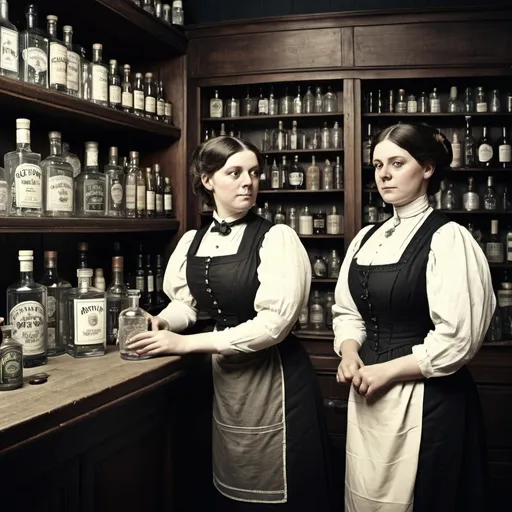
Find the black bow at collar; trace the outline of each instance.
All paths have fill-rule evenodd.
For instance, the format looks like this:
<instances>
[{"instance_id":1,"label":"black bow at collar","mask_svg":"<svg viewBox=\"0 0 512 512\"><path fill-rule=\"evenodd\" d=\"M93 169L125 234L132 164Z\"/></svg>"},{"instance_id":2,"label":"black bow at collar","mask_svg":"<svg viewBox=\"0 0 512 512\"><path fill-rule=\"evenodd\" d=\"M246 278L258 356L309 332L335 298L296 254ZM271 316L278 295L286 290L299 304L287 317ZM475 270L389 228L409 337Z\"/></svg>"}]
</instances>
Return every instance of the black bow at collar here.
<instances>
[{"instance_id":1,"label":"black bow at collar","mask_svg":"<svg viewBox=\"0 0 512 512\"><path fill-rule=\"evenodd\" d=\"M247 222L246 216L228 223L224 221L220 222L217 219L213 218L214 225L210 231L213 232L218 232L222 236L228 236L231 232L231 227L235 225L240 224Z\"/></svg>"}]
</instances>

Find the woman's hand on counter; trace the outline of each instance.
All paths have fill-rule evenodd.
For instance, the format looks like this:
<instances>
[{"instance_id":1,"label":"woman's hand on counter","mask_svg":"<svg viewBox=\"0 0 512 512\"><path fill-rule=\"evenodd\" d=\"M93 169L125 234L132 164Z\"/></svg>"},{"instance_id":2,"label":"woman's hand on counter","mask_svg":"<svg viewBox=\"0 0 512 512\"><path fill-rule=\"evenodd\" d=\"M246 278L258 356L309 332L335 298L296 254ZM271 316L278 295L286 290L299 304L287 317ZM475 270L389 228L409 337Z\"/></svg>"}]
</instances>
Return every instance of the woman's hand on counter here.
<instances>
[{"instance_id":1,"label":"woman's hand on counter","mask_svg":"<svg viewBox=\"0 0 512 512\"><path fill-rule=\"evenodd\" d=\"M139 356L148 355L152 356L165 355L184 355L187 351L187 344L185 336L165 330L153 330L142 333L136 335L127 342L127 346L131 350L135 350Z\"/></svg>"}]
</instances>

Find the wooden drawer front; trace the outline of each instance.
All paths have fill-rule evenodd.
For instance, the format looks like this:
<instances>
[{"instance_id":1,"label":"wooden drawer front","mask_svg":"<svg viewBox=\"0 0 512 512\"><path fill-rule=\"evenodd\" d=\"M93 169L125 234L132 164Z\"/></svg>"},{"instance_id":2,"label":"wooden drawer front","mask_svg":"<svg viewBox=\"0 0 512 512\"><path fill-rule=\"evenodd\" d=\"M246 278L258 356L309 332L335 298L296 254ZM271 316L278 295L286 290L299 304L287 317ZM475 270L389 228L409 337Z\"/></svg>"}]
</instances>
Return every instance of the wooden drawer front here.
<instances>
[{"instance_id":1,"label":"wooden drawer front","mask_svg":"<svg viewBox=\"0 0 512 512\"><path fill-rule=\"evenodd\" d=\"M318 377L322 394L328 429L329 433L344 437L346 436L348 397L349 386L337 384L334 376L324 376L322 375Z\"/></svg>"}]
</instances>

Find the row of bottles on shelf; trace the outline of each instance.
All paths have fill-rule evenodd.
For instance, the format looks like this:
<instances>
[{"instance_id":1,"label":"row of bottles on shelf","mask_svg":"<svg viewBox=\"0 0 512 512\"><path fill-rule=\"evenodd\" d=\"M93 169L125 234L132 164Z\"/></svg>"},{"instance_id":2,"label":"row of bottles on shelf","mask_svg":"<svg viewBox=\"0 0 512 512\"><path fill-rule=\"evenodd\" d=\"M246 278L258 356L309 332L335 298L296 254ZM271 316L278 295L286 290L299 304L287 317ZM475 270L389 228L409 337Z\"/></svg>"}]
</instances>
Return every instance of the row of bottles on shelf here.
<instances>
[{"instance_id":1,"label":"row of bottles on shelf","mask_svg":"<svg viewBox=\"0 0 512 512\"><path fill-rule=\"evenodd\" d=\"M108 65L103 61L103 44L95 43L92 47L92 62L87 61L85 48L73 44L73 27L67 24L63 28L63 40L59 39L57 31L58 16L48 14L46 32L38 28L37 8L34 4L26 7L27 29L19 35L16 28L8 19L8 6L6 0L0 0L0 23L2 27L0 34L2 52L0 60L0 74L9 78L22 80L27 83L53 89L103 106L110 107L172 125L172 103L166 98L162 80L156 81L152 72L136 73L132 83L131 67L128 63L119 68L117 59L110 59Z\"/></svg>"},{"instance_id":2,"label":"row of bottles on shelf","mask_svg":"<svg viewBox=\"0 0 512 512\"><path fill-rule=\"evenodd\" d=\"M493 89L489 94L483 86L476 87L476 91L469 87L465 88L464 94L459 96L457 86L452 86L446 103L435 86L428 95L424 90L418 97L413 93L406 93L405 89L383 91L379 89L375 91L368 91L364 96L364 111L368 113L457 113L485 113L512 112L512 90L502 98L498 89Z\"/></svg>"},{"instance_id":3,"label":"row of bottles on shelf","mask_svg":"<svg viewBox=\"0 0 512 512\"><path fill-rule=\"evenodd\" d=\"M327 91L324 95L320 86L315 87L315 94L313 94L311 85L307 87L307 91L303 96L300 86L297 87L297 93L295 97L288 94L288 87L286 87L284 96L277 98L274 94L274 87L270 86L268 96L261 87L259 96L253 97L248 87L246 98L240 99L233 96L229 99L224 99L219 96L218 90L214 90L214 94L209 103L209 117L214 118L220 118L224 117L233 118L244 116L263 115L279 115L323 113L343 113L343 95L341 91L336 93L332 92L331 87L327 86Z\"/></svg>"},{"instance_id":4,"label":"row of bottles on shelf","mask_svg":"<svg viewBox=\"0 0 512 512\"><path fill-rule=\"evenodd\" d=\"M168 24L183 26L184 24L184 12L182 0L175 0L172 2L172 6L159 0L127 0L127 1L136 5L157 18Z\"/></svg>"},{"instance_id":5,"label":"row of bottles on shelf","mask_svg":"<svg viewBox=\"0 0 512 512\"><path fill-rule=\"evenodd\" d=\"M509 136L509 128L502 126L502 135L493 141L490 139L488 127L482 127L482 135L477 142L473 134L473 129L471 125L471 116L466 116L466 130L461 142L458 132L454 130L451 142L452 146L453 158L451 165L452 169L467 168L489 168L493 167L500 168L512 168L512 149L511 140ZM371 124L368 124L367 135L363 143L363 165L371 166L371 146L373 137Z\"/></svg>"},{"instance_id":6,"label":"row of bottles on shelf","mask_svg":"<svg viewBox=\"0 0 512 512\"><path fill-rule=\"evenodd\" d=\"M311 164L305 170L299 162L299 156L295 155L293 162L289 165L285 155L278 165L276 158L273 159L272 165L269 165L268 156L265 157L265 161L264 168L260 177L260 190L280 190L284 189L295 190L308 190L312 191L325 190L342 190L344 185L343 176L343 169L339 155L334 165L332 165L329 159L326 159L322 168L316 164L316 156L312 156Z\"/></svg>"},{"instance_id":7,"label":"row of bottles on shelf","mask_svg":"<svg viewBox=\"0 0 512 512\"><path fill-rule=\"evenodd\" d=\"M102 172L98 163L98 142L85 142L85 160L83 168L77 156L67 151L63 154L60 132L49 132L50 155L41 162L41 154L32 152L30 142L30 119L18 119L16 133L17 149L4 155L4 169L0 167L0 215L7 216L90 217L120 217L135 218L172 217L172 189L170 177L162 177L159 163L144 169L139 166L139 152L131 151L128 162L125 157L120 166L117 146L109 149L109 159Z\"/></svg>"},{"instance_id":8,"label":"row of bottles on shelf","mask_svg":"<svg viewBox=\"0 0 512 512\"><path fill-rule=\"evenodd\" d=\"M312 279L337 279L339 276L342 260L339 253L336 249L332 249L327 257L316 255L312 264Z\"/></svg>"},{"instance_id":9,"label":"row of bottles on shelf","mask_svg":"<svg viewBox=\"0 0 512 512\"><path fill-rule=\"evenodd\" d=\"M5 317L13 329L12 336L23 345L24 367L32 367L46 364L48 356L55 356L67 353L75 357L87 357L105 354L106 344L116 345L119 333L119 315L128 305L128 290L137 290L137 297L141 297L141 303L146 308L165 304L166 300L163 290L163 261L161 255L145 254L140 246L135 271L125 279L123 255L112 256L112 281L106 288L102 269L96 269L93 287L93 269L88 266L87 243L80 243L78 247L77 286L73 288L70 282L59 275L57 267L57 251L44 251L44 275L36 283L33 273L33 250L19 250L20 280L7 288L7 313Z\"/></svg>"},{"instance_id":10,"label":"row of bottles on shelf","mask_svg":"<svg viewBox=\"0 0 512 512\"><path fill-rule=\"evenodd\" d=\"M310 294L309 303L304 304L300 312L298 322L299 329L313 329L319 331L332 331L333 321L332 307L335 303L334 292L330 291L322 295L319 290L315 290Z\"/></svg>"},{"instance_id":11,"label":"row of bottles on shelf","mask_svg":"<svg viewBox=\"0 0 512 512\"><path fill-rule=\"evenodd\" d=\"M263 207L259 207L255 206L255 213L275 224L285 224L292 228L300 235L339 235L344 233L344 217L338 210L338 206L332 206L327 214L325 207L317 207L311 208L307 206L298 207L292 206L284 208L280 205L276 207L275 211L271 209L268 202L265 202Z\"/></svg>"}]
</instances>

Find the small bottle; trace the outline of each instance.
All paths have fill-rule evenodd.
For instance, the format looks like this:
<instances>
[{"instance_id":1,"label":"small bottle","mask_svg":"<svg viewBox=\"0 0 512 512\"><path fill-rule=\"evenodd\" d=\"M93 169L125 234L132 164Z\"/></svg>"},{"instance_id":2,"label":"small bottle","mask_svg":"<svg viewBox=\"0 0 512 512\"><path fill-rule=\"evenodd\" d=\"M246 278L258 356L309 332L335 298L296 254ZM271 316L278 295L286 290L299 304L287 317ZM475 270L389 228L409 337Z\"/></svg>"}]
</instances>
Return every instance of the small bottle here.
<instances>
[{"instance_id":1,"label":"small bottle","mask_svg":"<svg viewBox=\"0 0 512 512\"><path fill-rule=\"evenodd\" d=\"M328 262L328 277L332 279L338 279L341 267L341 259L336 249L333 249L330 255Z\"/></svg>"},{"instance_id":2,"label":"small bottle","mask_svg":"<svg viewBox=\"0 0 512 512\"><path fill-rule=\"evenodd\" d=\"M121 107L124 112L131 113L133 112L133 98L132 87L130 79L131 73L131 67L128 63L123 66L123 81L121 85L122 92L121 93Z\"/></svg>"},{"instance_id":3,"label":"small bottle","mask_svg":"<svg viewBox=\"0 0 512 512\"><path fill-rule=\"evenodd\" d=\"M156 189L154 179L151 168L147 166L145 175L146 187L146 218L154 218L156 215Z\"/></svg>"},{"instance_id":4,"label":"small bottle","mask_svg":"<svg viewBox=\"0 0 512 512\"><path fill-rule=\"evenodd\" d=\"M184 13L182 4L182 0L174 0L172 3L171 24L174 25L183 26L184 24Z\"/></svg>"},{"instance_id":5,"label":"small bottle","mask_svg":"<svg viewBox=\"0 0 512 512\"><path fill-rule=\"evenodd\" d=\"M405 94L405 90L403 89L399 89L398 94L397 102L395 106L395 109L396 113L406 113L407 111L407 104Z\"/></svg>"},{"instance_id":6,"label":"small bottle","mask_svg":"<svg viewBox=\"0 0 512 512\"><path fill-rule=\"evenodd\" d=\"M127 172L125 178L125 214L127 218L136 218L136 198L137 176L139 168L139 153L135 151L130 151L129 156L129 162Z\"/></svg>"},{"instance_id":7,"label":"small bottle","mask_svg":"<svg viewBox=\"0 0 512 512\"><path fill-rule=\"evenodd\" d=\"M330 214L327 217L327 228L326 230L327 234L335 235L343 233L343 216L338 213L336 206L332 206Z\"/></svg>"},{"instance_id":8,"label":"small bottle","mask_svg":"<svg viewBox=\"0 0 512 512\"><path fill-rule=\"evenodd\" d=\"M324 165L322 176L322 190L332 190L334 187L334 175L333 168L329 160L326 158Z\"/></svg>"},{"instance_id":9,"label":"small bottle","mask_svg":"<svg viewBox=\"0 0 512 512\"><path fill-rule=\"evenodd\" d=\"M164 22L170 25L171 23L171 6L168 4L163 4L162 9L162 18Z\"/></svg>"},{"instance_id":10,"label":"small bottle","mask_svg":"<svg viewBox=\"0 0 512 512\"><path fill-rule=\"evenodd\" d=\"M104 277L104 273L102 268L98 268L94 270L94 288L95 288L100 291L104 292L106 289L106 282Z\"/></svg>"},{"instance_id":11,"label":"small bottle","mask_svg":"<svg viewBox=\"0 0 512 512\"><path fill-rule=\"evenodd\" d=\"M210 117L215 118L222 118L223 116L223 100L219 98L219 94L217 89L216 91L215 89L214 96L210 101Z\"/></svg>"},{"instance_id":12,"label":"small bottle","mask_svg":"<svg viewBox=\"0 0 512 512\"><path fill-rule=\"evenodd\" d=\"M325 308L325 327L330 330L332 330L333 326L333 318L332 307L334 306L335 302L334 292L327 292L326 295L326 300L324 308Z\"/></svg>"},{"instance_id":13,"label":"small bottle","mask_svg":"<svg viewBox=\"0 0 512 512\"><path fill-rule=\"evenodd\" d=\"M485 249L487 260L491 263L503 263L504 259L504 248L502 243L499 237L498 224L498 220L491 220L491 232L488 240L486 243L486 251Z\"/></svg>"},{"instance_id":14,"label":"small bottle","mask_svg":"<svg viewBox=\"0 0 512 512\"><path fill-rule=\"evenodd\" d=\"M483 87L477 87L476 92L476 112L481 113L487 112L488 110L488 106L486 97L485 92Z\"/></svg>"},{"instance_id":15,"label":"small bottle","mask_svg":"<svg viewBox=\"0 0 512 512\"><path fill-rule=\"evenodd\" d=\"M0 57L0 75L17 80L19 79L19 34L15 25L9 21L8 4L6 0L0 0L0 43L2 50Z\"/></svg>"},{"instance_id":16,"label":"small bottle","mask_svg":"<svg viewBox=\"0 0 512 512\"><path fill-rule=\"evenodd\" d=\"M291 228L296 232L298 232L298 220L296 210L296 208L292 207L289 210L287 217L287 225Z\"/></svg>"},{"instance_id":17,"label":"small bottle","mask_svg":"<svg viewBox=\"0 0 512 512\"><path fill-rule=\"evenodd\" d=\"M138 116L144 116L145 103L144 96L144 90L143 77L142 73L136 73L135 78L133 89L133 100L134 102L133 113Z\"/></svg>"},{"instance_id":18,"label":"small bottle","mask_svg":"<svg viewBox=\"0 0 512 512\"><path fill-rule=\"evenodd\" d=\"M109 62L109 74L108 78L109 82L109 107L117 109L121 108L122 96L121 79L118 73L118 67L117 60L111 59Z\"/></svg>"},{"instance_id":19,"label":"small bottle","mask_svg":"<svg viewBox=\"0 0 512 512\"><path fill-rule=\"evenodd\" d=\"M92 61L90 66L91 88L91 102L104 106L108 106L108 82L109 70L106 64L103 63L102 58L102 53L103 45L97 43L93 45L93 52Z\"/></svg>"},{"instance_id":20,"label":"small bottle","mask_svg":"<svg viewBox=\"0 0 512 512\"><path fill-rule=\"evenodd\" d=\"M123 168L118 163L118 148L114 146L109 148L109 163L105 166L104 171L106 182L106 199L105 203L106 209L106 215L110 217L125 217L124 202L124 177L125 179Z\"/></svg>"},{"instance_id":21,"label":"small bottle","mask_svg":"<svg viewBox=\"0 0 512 512\"><path fill-rule=\"evenodd\" d=\"M301 213L299 217L299 235L313 235L313 218L307 206L305 206Z\"/></svg>"},{"instance_id":22,"label":"small bottle","mask_svg":"<svg viewBox=\"0 0 512 512\"><path fill-rule=\"evenodd\" d=\"M313 265L312 272L312 276L315 278L325 278L327 275L327 266L325 260L320 256L316 256Z\"/></svg>"},{"instance_id":23,"label":"small bottle","mask_svg":"<svg viewBox=\"0 0 512 512\"><path fill-rule=\"evenodd\" d=\"M112 259L112 282L106 291L107 307L107 344L114 345L118 337L118 325L119 315L127 306L128 289L124 282L124 258L121 256L114 256Z\"/></svg>"},{"instance_id":24,"label":"small bottle","mask_svg":"<svg viewBox=\"0 0 512 512\"><path fill-rule=\"evenodd\" d=\"M63 92L67 92L67 49L65 45L57 36L57 27L58 17L53 15L47 15L47 31L49 35L50 45L48 62L49 68L49 82L50 88Z\"/></svg>"},{"instance_id":25,"label":"small bottle","mask_svg":"<svg viewBox=\"0 0 512 512\"><path fill-rule=\"evenodd\" d=\"M127 341L136 335L142 333L147 332L148 328L145 311L139 307L140 290L135 289L130 289L128 292L129 307L121 312L119 316L119 326L118 339L120 354L120 358L128 360L138 360L151 358L147 355L139 356L135 351L131 351L127 345Z\"/></svg>"},{"instance_id":26,"label":"small bottle","mask_svg":"<svg viewBox=\"0 0 512 512\"><path fill-rule=\"evenodd\" d=\"M22 344L15 340L12 336L13 329L11 325L0 326L0 391L6 391L16 389L23 386L23 353Z\"/></svg>"},{"instance_id":27,"label":"small bottle","mask_svg":"<svg viewBox=\"0 0 512 512\"><path fill-rule=\"evenodd\" d=\"M173 218L173 207L172 190L171 181L170 177L165 177L164 194L164 214L166 218Z\"/></svg>"},{"instance_id":28,"label":"small bottle","mask_svg":"<svg viewBox=\"0 0 512 512\"><path fill-rule=\"evenodd\" d=\"M326 234L326 214L324 208L319 208L313 215L313 234L317 235L321 235Z\"/></svg>"},{"instance_id":29,"label":"small bottle","mask_svg":"<svg viewBox=\"0 0 512 512\"><path fill-rule=\"evenodd\" d=\"M457 132L454 132L452 142L452 152L453 156L451 164L452 169L459 168L462 166L462 160L461 155L462 157L461 144Z\"/></svg>"},{"instance_id":30,"label":"small bottle","mask_svg":"<svg viewBox=\"0 0 512 512\"><path fill-rule=\"evenodd\" d=\"M474 178L469 176L468 181L468 187L467 191L463 195L463 208L467 211L473 211L479 209L479 197L478 193L474 191Z\"/></svg>"},{"instance_id":31,"label":"small bottle","mask_svg":"<svg viewBox=\"0 0 512 512\"><path fill-rule=\"evenodd\" d=\"M164 92L163 81L160 80L157 87L157 92L156 113L156 119L162 122L165 122L165 97Z\"/></svg>"},{"instance_id":32,"label":"small bottle","mask_svg":"<svg viewBox=\"0 0 512 512\"><path fill-rule=\"evenodd\" d=\"M105 212L105 198L106 178L104 174L100 171L98 163L98 142L89 141L85 142L86 154L84 168L75 181L76 193L76 215L80 217L96 216L104 216Z\"/></svg>"},{"instance_id":33,"label":"small bottle","mask_svg":"<svg viewBox=\"0 0 512 512\"><path fill-rule=\"evenodd\" d=\"M145 111L145 117L151 119L156 119L156 110L157 94L156 85L153 79L153 74L149 72L145 74L145 91L144 89L145 97L144 109Z\"/></svg>"},{"instance_id":34,"label":"small bottle","mask_svg":"<svg viewBox=\"0 0 512 512\"><path fill-rule=\"evenodd\" d=\"M308 168L306 172L306 190L320 190L320 168L316 165L316 161L315 156L313 156L311 165Z\"/></svg>"},{"instance_id":35,"label":"small bottle","mask_svg":"<svg viewBox=\"0 0 512 512\"><path fill-rule=\"evenodd\" d=\"M320 329L324 328L324 310L320 296L318 290L315 290L311 299L309 311L309 318L311 326L315 329Z\"/></svg>"},{"instance_id":36,"label":"small bottle","mask_svg":"<svg viewBox=\"0 0 512 512\"><path fill-rule=\"evenodd\" d=\"M81 75L82 71L80 54L76 50L78 49L72 44L73 31L73 27L69 25L63 26L64 42L67 49L67 94L77 97L81 97L81 86L82 82Z\"/></svg>"},{"instance_id":37,"label":"small bottle","mask_svg":"<svg viewBox=\"0 0 512 512\"><path fill-rule=\"evenodd\" d=\"M409 94L407 100L407 113L417 113L418 109L418 103L414 94Z\"/></svg>"}]
</instances>

